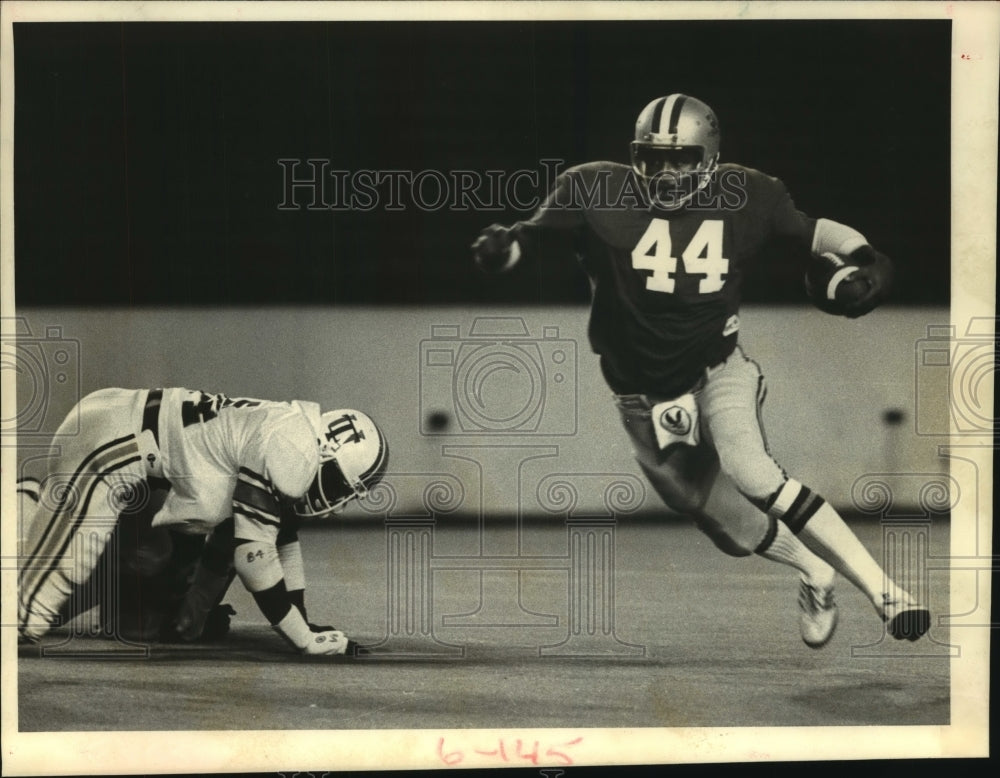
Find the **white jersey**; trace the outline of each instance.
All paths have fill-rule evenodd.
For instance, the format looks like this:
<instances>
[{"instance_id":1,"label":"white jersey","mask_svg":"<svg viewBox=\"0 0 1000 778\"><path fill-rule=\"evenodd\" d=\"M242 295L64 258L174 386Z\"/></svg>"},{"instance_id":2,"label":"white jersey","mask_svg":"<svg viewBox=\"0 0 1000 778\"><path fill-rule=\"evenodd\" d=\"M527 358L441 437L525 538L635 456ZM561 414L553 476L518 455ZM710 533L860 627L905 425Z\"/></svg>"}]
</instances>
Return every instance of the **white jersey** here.
<instances>
[{"instance_id":1,"label":"white jersey","mask_svg":"<svg viewBox=\"0 0 1000 778\"><path fill-rule=\"evenodd\" d=\"M179 388L163 389L157 429L161 475L172 484L165 502L153 521L154 526L172 525L190 532L206 533L231 515L235 518L237 538L274 543L279 521L278 496L295 499L303 497L319 469L320 408L315 402L280 402L230 397Z\"/></svg>"}]
</instances>

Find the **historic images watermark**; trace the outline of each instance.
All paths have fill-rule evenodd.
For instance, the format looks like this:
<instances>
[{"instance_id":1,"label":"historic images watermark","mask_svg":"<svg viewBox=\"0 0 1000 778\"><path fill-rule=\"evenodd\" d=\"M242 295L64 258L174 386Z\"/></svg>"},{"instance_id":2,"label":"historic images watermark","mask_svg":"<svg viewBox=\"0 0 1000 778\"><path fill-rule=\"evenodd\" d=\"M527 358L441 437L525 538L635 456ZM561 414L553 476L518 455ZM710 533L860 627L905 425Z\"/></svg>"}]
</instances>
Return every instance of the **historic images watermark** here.
<instances>
[{"instance_id":1,"label":"historic images watermark","mask_svg":"<svg viewBox=\"0 0 1000 778\"><path fill-rule=\"evenodd\" d=\"M671 211L683 201L689 210L740 210L747 201L746 171L731 168L695 175L665 170L645 179L632 172L617 176L611 168L595 170L587 179L573 174L562 159L541 159L537 169L497 170L454 169L450 170L359 169L351 170L334 167L331 158L281 158L277 160L281 173L278 210L331 212L344 211L368 212L376 210L396 212L414 209L426 212L450 211L498 212L508 210L531 212L544 202L551 207L583 207L606 210L657 207Z\"/></svg>"},{"instance_id":2,"label":"historic images watermark","mask_svg":"<svg viewBox=\"0 0 1000 778\"><path fill-rule=\"evenodd\" d=\"M386 635L370 652L370 658L464 658L466 636L485 627L513 631L534 645L539 656L645 656L645 647L622 640L616 627L616 534L619 518L640 509L646 494L642 481L628 473L567 472L559 441L578 432L577 344L551 325L529 326L523 317L476 317L473 321L434 324L419 347L419 434L440 443L440 472L390 472L360 508L384 521L386 548ZM455 547L454 516L473 522L476 542ZM525 526L533 521L562 528L541 545ZM533 606L523 598L529 589L544 594Z\"/></svg>"},{"instance_id":3,"label":"historic images watermark","mask_svg":"<svg viewBox=\"0 0 1000 778\"><path fill-rule=\"evenodd\" d=\"M558 327L546 326L533 336L521 317L477 317L464 336L459 324L442 324L431 327L431 337L420 342L420 403L421 435L535 434L540 435L573 435L577 428L577 343L560 337ZM458 428L445 427L440 420L454 417Z\"/></svg>"}]
</instances>

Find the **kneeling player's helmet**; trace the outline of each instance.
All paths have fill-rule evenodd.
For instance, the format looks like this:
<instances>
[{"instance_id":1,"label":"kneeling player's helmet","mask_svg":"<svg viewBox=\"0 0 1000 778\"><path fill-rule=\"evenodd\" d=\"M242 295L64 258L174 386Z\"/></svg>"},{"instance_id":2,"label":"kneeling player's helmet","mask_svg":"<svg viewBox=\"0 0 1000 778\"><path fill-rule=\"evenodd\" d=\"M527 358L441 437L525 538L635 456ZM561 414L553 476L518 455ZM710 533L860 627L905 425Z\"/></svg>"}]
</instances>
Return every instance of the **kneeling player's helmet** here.
<instances>
[{"instance_id":1,"label":"kneeling player's helmet","mask_svg":"<svg viewBox=\"0 0 1000 778\"><path fill-rule=\"evenodd\" d=\"M719 122L710 107L698 99L682 94L673 94L652 100L640 113L636 122L634 139L631 145L631 158L633 170L655 188L652 194L669 190L671 203L675 207L685 204L707 185L718 164L720 140Z\"/></svg>"},{"instance_id":2,"label":"kneeling player's helmet","mask_svg":"<svg viewBox=\"0 0 1000 778\"><path fill-rule=\"evenodd\" d=\"M369 416L359 411L348 409L341 409L321 414L322 436L319 441L320 453L320 466L316 477L303 498L296 503L295 513L304 518L325 517L342 510L350 500L363 498L384 476L388 462L388 443L383 433Z\"/></svg>"}]
</instances>

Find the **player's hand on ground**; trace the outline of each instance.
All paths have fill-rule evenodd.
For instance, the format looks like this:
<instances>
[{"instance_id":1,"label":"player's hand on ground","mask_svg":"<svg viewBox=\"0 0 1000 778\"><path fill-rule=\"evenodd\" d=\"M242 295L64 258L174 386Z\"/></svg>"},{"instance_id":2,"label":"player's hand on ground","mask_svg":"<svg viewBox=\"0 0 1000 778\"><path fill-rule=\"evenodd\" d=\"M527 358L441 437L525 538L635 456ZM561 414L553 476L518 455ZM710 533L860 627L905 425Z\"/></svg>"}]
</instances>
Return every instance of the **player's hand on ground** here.
<instances>
[{"instance_id":1,"label":"player's hand on ground","mask_svg":"<svg viewBox=\"0 0 1000 778\"><path fill-rule=\"evenodd\" d=\"M338 630L328 629L321 631L313 631L310 638L301 650L303 654L309 656L342 655L347 653L349 641L346 635Z\"/></svg>"},{"instance_id":2,"label":"player's hand on ground","mask_svg":"<svg viewBox=\"0 0 1000 778\"><path fill-rule=\"evenodd\" d=\"M498 224L492 224L484 229L473 243L471 247L476 263L483 271L491 273L503 272L511 267L516 260L512 261L512 249L513 239L508 228Z\"/></svg>"},{"instance_id":3,"label":"player's hand on ground","mask_svg":"<svg viewBox=\"0 0 1000 778\"><path fill-rule=\"evenodd\" d=\"M888 298L891 292L894 278L893 262L885 255L869 246L863 246L850 255L850 261L858 267L851 278L867 281L868 289L864 295L844 306L844 315L850 318L857 318L871 312Z\"/></svg>"}]
</instances>

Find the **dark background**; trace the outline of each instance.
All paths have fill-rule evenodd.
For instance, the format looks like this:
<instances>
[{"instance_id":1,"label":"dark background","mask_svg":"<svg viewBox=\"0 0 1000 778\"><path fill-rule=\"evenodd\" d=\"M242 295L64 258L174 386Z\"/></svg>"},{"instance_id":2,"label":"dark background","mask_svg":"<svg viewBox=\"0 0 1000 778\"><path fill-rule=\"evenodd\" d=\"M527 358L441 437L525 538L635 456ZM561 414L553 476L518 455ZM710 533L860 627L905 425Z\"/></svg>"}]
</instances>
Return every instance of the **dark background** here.
<instances>
[{"instance_id":1,"label":"dark background","mask_svg":"<svg viewBox=\"0 0 1000 778\"><path fill-rule=\"evenodd\" d=\"M649 99L680 90L712 104L721 120L723 159L759 168L784 180L802 211L851 224L898 262L901 272L897 304L949 302L950 21L696 22L534 23L15 23L15 184L16 294L19 305L566 303L588 299L582 273L560 261L488 281L470 265L468 246L482 226L530 216L512 208L499 212L282 210L283 172L277 159L328 158L333 169L539 170L542 158L561 158L568 165L596 159L627 161L635 117ZM746 301L767 303L803 302L801 269L777 248L746 284Z\"/></svg>"}]
</instances>

